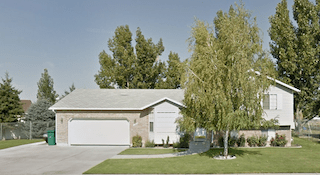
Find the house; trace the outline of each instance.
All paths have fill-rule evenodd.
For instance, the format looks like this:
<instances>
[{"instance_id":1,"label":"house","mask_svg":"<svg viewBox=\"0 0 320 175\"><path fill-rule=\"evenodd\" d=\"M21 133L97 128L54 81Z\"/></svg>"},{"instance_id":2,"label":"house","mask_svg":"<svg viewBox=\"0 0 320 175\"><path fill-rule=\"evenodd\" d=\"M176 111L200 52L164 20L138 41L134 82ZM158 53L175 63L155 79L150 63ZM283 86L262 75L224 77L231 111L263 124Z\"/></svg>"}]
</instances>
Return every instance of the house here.
<instances>
[{"instance_id":1,"label":"house","mask_svg":"<svg viewBox=\"0 0 320 175\"><path fill-rule=\"evenodd\" d=\"M144 144L148 140L154 140L155 144L162 144L162 139L165 140L169 136L169 143L178 142L180 133L175 122L178 117L182 117L179 110L184 107L183 102L184 94L184 90L180 89L77 89L48 109L53 110L56 114L56 141L57 145L132 145L132 136L141 135ZM299 90L286 84L276 80L276 85L269 88L262 103L265 111L264 118L269 119L275 118L279 120L280 126L279 134L286 134L289 142L291 138L291 131L294 127L294 116L293 93ZM248 130L242 132L249 136L259 134L264 131ZM275 135L275 131L267 131L269 136Z\"/></svg>"},{"instance_id":2,"label":"house","mask_svg":"<svg viewBox=\"0 0 320 175\"><path fill-rule=\"evenodd\" d=\"M182 102L184 95L184 91L179 89L89 89L77 89L48 109L53 110L56 114L56 141L57 145L130 145L133 136L138 135L142 137L143 143L147 140L154 140L156 144L161 144L163 138L165 141L168 135L170 139L170 143L179 139L179 135L175 121L179 117L181 117L180 110L183 106Z\"/></svg>"}]
</instances>

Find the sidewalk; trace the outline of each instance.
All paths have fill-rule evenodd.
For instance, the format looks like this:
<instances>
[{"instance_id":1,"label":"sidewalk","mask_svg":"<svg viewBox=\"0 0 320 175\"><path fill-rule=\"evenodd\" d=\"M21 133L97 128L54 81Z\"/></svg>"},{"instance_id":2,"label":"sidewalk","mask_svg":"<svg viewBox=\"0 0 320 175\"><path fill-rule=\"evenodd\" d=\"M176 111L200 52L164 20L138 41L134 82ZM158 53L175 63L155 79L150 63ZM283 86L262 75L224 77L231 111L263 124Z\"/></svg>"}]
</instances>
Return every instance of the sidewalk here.
<instances>
[{"instance_id":1,"label":"sidewalk","mask_svg":"<svg viewBox=\"0 0 320 175\"><path fill-rule=\"evenodd\" d=\"M154 158L165 158L181 156L190 155L200 153L198 150L193 150L193 151L189 149L189 150L182 152L176 153L162 154L146 155L116 155L111 158L112 159L137 159Z\"/></svg>"}]
</instances>

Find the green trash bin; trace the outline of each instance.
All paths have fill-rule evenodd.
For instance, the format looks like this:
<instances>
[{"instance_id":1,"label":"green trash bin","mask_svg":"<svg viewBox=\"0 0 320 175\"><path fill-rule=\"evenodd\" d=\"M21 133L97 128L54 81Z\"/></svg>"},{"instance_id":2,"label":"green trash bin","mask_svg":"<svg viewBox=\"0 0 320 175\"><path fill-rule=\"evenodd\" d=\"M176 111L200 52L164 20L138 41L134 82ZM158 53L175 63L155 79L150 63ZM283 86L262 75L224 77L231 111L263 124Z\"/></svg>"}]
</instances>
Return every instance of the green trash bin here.
<instances>
[{"instance_id":1,"label":"green trash bin","mask_svg":"<svg viewBox=\"0 0 320 175\"><path fill-rule=\"evenodd\" d=\"M55 130L48 130L47 133L48 141L48 145L55 145Z\"/></svg>"}]
</instances>

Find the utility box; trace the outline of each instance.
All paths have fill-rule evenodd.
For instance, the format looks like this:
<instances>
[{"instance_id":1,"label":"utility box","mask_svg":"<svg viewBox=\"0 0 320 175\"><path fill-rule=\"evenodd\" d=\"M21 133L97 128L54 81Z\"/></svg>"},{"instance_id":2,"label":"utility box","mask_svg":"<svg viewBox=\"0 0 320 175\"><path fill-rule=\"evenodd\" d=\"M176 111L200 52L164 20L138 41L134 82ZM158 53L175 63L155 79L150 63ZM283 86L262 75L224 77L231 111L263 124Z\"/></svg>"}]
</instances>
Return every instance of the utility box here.
<instances>
[{"instance_id":1,"label":"utility box","mask_svg":"<svg viewBox=\"0 0 320 175\"><path fill-rule=\"evenodd\" d=\"M55 130L48 130L47 132L48 136L47 134L48 140L48 145L55 145L56 144L55 141Z\"/></svg>"}]
</instances>

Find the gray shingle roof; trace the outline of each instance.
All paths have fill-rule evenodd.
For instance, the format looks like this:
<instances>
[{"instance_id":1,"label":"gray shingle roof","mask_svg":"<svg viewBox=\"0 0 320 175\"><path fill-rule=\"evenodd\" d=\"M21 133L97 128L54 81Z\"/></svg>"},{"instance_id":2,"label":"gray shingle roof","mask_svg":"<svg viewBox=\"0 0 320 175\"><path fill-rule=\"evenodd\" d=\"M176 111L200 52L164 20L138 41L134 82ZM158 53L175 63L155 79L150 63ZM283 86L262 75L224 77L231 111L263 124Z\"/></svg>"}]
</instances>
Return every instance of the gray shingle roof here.
<instances>
[{"instance_id":1,"label":"gray shingle roof","mask_svg":"<svg viewBox=\"0 0 320 175\"><path fill-rule=\"evenodd\" d=\"M49 108L49 109L54 110L142 110L153 105L165 100L170 101L180 106L183 106L182 101L184 97L184 90L180 89L77 89L65 97Z\"/></svg>"}]
</instances>

